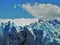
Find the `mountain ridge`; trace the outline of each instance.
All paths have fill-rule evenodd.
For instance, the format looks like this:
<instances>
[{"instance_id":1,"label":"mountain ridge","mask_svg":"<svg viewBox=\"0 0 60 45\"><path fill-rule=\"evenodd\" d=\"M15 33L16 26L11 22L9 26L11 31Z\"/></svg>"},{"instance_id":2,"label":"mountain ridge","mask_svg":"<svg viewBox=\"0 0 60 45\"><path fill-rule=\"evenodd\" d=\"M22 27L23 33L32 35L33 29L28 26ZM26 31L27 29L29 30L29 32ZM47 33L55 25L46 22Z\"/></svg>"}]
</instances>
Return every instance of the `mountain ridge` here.
<instances>
[{"instance_id":1,"label":"mountain ridge","mask_svg":"<svg viewBox=\"0 0 60 45\"><path fill-rule=\"evenodd\" d=\"M60 43L60 38L59 37L60 37L60 32L59 32L60 31L60 21L57 20L57 19L53 19L53 20L43 20L43 19L40 19L38 21L30 23L29 25L25 25L25 26L18 26L18 25L15 25L15 23L14 22L9 21L8 22L4 24L4 22L2 24L0 28L0 35L3 36L3 31L5 31L6 32L7 31L8 35L11 35L12 34L12 30L14 32L16 31L16 33L20 33L21 31L25 31L26 30L27 31L26 33L28 33L28 34L31 33L30 35L32 35L34 37L34 40L39 39L39 38L42 38L42 40L40 42L42 41L42 42L45 42L46 45L48 45L50 43L54 42L54 39L57 43ZM14 31L14 30L16 30ZM28 33L28 32L30 32Z\"/></svg>"}]
</instances>

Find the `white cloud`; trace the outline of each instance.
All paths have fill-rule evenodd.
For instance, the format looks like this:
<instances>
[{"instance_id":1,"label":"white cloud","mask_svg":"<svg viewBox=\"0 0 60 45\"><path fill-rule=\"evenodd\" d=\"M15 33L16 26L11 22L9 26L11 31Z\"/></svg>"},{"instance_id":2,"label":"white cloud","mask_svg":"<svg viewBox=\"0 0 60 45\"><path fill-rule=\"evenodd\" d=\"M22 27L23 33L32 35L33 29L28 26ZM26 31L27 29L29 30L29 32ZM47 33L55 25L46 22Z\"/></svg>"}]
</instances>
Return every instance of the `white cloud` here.
<instances>
[{"instance_id":1,"label":"white cloud","mask_svg":"<svg viewBox=\"0 0 60 45\"><path fill-rule=\"evenodd\" d=\"M31 18L22 18L18 19L0 19L0 26L2 22L5 23L9 21L10 21L15 23L15 25L20 26L28 25L33 22L35 22L39 19L34 18L30 19Z\"/></svg>"},{"instance_id":2,"label":"white cloud","mask_svg":"<svg viewBox=\"0 0 60 45\"><path fill-rule=\"evenodd\" d=\"M50 4L40 4L36 3L32 5L32 4L27 3L27 4L18 5L20 4L17 5L21 7L34 16L38 18L42 17L46 18L44 17L49 17L47 18L51 17L60 18L60 7L56 5Z\"/></svg>"}]
</instances>

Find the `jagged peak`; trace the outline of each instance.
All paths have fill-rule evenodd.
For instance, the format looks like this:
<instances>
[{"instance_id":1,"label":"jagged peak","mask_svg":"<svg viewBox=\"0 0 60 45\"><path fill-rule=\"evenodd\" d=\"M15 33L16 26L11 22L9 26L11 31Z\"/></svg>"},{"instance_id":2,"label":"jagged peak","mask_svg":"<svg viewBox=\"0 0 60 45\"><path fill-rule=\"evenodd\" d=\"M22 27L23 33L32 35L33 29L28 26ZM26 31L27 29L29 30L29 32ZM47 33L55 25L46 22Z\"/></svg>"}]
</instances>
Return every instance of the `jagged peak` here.
<instances>
[{"instance_id":1,"label":"jagged peak","mask_svg":"<svg viewBox=\"0 0 60 45\"><path fill-rule=\"evenodd\" d=\"M42 30L45 33L43 34L43 40L47 36L47 33L49 37L51 37L52 34L53 36L58 36L54 33L57 30L57 32L59 33L59 29L60 29L60 21L57 20L57 19L43 20L43 19L38 19L38 21L35 21L35 22L30 23L29 25L25 25L25 26L18 26L18 25L15 25L15 22L9 21L5 23L3 22L1 26L3 25L5 26L6 25L10 24L10 27L14 26L16 28L17 32L20 32L20 31L24 30L23 27L27 27L29 31L31 32L31 34L34 36L34 41L36 39L36 35L34 34L33 29L37 29L37 32L38 30ZM53 26L53 23L49 23L49 21L55 22L57 25ZM50 38L51 39L50 41L52 40L52 38ZM59 40L56 39L59 42ZM57 24L58 23L58 24ZM52 24L52 25L51 24ZM59 24L59 25L58 24ZM54 38L53 38L54 39ZM59 39L59 38L58 38Z\"/></svg>"}]
</instances>

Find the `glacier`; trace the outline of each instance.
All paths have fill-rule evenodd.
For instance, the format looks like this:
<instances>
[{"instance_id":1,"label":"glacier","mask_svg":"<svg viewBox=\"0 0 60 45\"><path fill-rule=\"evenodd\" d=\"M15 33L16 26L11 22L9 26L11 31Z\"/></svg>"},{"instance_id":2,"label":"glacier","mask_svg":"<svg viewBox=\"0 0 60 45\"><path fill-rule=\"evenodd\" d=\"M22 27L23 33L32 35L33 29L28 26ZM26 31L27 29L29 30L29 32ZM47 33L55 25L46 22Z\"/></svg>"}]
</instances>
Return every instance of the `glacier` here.
<instances>
[{"instance_id":1,"label":"glacier","mask_svg":"<svg viewBox=\"0 0 60 45\"><path fill-rule=\"evenodd\" d=\"M9 20L5 22L1 22L1 24L0 24L0 45L4 45L5 44L5 45L10 45L10 42L11 40L12 40L12 42L11 41L12 45L60 45L60 21L58 19L49 19L49 20L45 20L45 19L35 19L35 21L33 21L34 19L33 19L32 22L29 23L27 24L27 23L25 25L22 24L22 25L21 24L20 25L19 24L17 26L14 20L12 21L12 20ZM23 19L23 23L25 20ZM30 19L29 21L31 21ZM19 23L19 21L17 21ZM21 21L20 23L22 23ZM17 40L15 40L16 38ZM32 43L32 41L34 42ZM28 44L28 42L30 43ZM24 25L22 26L22 25ZM26 41L26 40L28 40ZM24 42L22 43L22 42ZM3 44L3 43L5 43ZM15 43L17 43L15 44ZM23 44L23 43L25 43ZM35 43L33 44L33 43ZM18 37L19 37L19 38ZM18 39L17 38L18 38ZM20 40L19 40L20 39ZM3 41L2 40L3 40ZM9 40L10 40L10 41ZM15 40L15 41L14 40ZM19 44L20 43L20 44ZM36 44L35 44L36 43Z\"/></svg>"}]
</instances>

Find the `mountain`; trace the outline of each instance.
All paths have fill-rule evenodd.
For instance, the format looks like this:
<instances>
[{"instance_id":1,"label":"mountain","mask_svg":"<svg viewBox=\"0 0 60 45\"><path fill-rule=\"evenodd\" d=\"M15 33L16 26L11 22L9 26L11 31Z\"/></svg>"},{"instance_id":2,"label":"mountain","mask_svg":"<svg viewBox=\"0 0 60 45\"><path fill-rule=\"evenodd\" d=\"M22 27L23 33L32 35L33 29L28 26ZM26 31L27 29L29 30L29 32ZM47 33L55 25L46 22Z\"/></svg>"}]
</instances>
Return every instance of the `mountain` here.
<instances>
[{"instance_id":1,"label":"mountain","mask_svg":"<svg viewBox=\"0 0 60 45\"><path fill-rule=\"evenodd\" d=\"M5 44L6 45L11 45L9 44L15 45L60 45L60 21L57 19L46 20L42 19L38 19L38 21L32 22L28 25L20 26L22 25L19 26L14 23L16 22L7 21L9 22L3 23L5 22L1 23L0 28L0 45L4 45ZM29 43L30 44L28 44L28 43ZM4 43L4 44L3 44L3 43Z\"/></svg>"}]
</instances>

